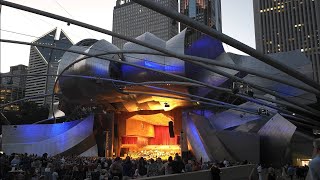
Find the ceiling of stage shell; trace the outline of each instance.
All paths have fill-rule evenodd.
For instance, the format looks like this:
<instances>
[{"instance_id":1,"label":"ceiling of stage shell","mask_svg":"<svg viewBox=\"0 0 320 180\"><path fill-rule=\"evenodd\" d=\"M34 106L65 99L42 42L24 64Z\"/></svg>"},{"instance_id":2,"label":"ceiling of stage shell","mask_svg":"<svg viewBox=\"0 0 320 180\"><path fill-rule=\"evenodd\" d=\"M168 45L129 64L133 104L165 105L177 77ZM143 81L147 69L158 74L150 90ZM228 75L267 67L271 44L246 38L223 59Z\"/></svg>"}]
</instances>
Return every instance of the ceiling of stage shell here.
<instances>
[{"instance_id":1,"label":"ceiling of stage shell","mask_svg":"<svg viewBox=\"0 0 320 180\"><path fill-rule=\"evenodd\" d=\"M132 120L136 120L146 122L153 125L160 126L168 126L169 121L172 121L172 117L165 115L162 113L156 113L158 114L146 115L135 115L127 119L127 121Z\"/></svg>"}]
</instances>

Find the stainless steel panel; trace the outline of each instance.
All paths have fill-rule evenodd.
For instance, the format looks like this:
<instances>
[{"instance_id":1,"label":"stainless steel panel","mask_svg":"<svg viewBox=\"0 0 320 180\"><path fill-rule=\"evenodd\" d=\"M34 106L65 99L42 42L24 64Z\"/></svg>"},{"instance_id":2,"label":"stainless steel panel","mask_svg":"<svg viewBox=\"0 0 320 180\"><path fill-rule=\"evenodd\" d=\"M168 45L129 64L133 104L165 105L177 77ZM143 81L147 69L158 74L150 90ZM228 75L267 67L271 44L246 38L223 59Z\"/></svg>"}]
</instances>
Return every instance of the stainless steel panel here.
<instances>
[{"instance_id":1,"label":"stainless steel panel","mask_svg":"<svg viewBox=\"0 0 320 180\"><path fill-rule=\"evenodd\" d=\"M262 163L268 164L272 164L276 166L281 166L285 161L284 157L286 149L289 145L291 139L297 127L277 113L276 115L271 118L259 131L258 134L260 135L261 139L261 159Z\"/></svg>"}]
</instances>

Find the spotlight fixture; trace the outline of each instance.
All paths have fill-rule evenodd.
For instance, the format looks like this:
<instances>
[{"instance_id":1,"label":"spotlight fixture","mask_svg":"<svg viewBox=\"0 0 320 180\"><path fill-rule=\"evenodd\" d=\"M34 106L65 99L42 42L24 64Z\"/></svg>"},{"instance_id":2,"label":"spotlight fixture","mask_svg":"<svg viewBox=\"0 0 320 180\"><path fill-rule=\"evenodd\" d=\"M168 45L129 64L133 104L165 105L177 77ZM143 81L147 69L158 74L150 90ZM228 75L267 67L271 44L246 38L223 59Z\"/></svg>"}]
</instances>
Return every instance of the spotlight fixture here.
<instances>
[{"instance_id":1,"label":"spotlight fixture","mask_svg":"<svg viewBox=\"0 0 320 180\"><path fill-rule=\"evenodd\" d=\"M260 115L264 115L269 116L270 115L268 110L267 110L263 108L259 108L258 111L259 116Z\"/></svg>"},{"instance_id":2,"label":"spotlight fixture","mask_svg":"<svg viewBox=\"0 0 320 180\"><path fill-rule=\"evenodd\" d=\"M232 87L233 88L231 88L233 93L236 94L240 92L240 91L243 92L244 92L245 85L241 82L233 82Z\"/></svg>"},{"instance_id":3,"label":"spotlight fixture","mask_svg":"<svg viewBox=\"0 0 320 180\"><path fill-rule=\"evenodd\" d=\"M164 104L164 108L165 107L167 108L171 106L166 102Z\"/></svg>"},{"instance_id":4,"label":"spotlight fixture","mask_svg":"<svg viewBox=\"0 0 320 180\"><path fill-rule=\"evenodd\" d=\"M246 92L247 95L251 97L253 97L254 93L252 89L250 88L248 88Z\"/></svg>"},{"instance_id":5,"label":"spotlight fixture","mask_svg":"<svg viewBox=\"0 0 320 180\"><path fill-rule=\"evenodd\" d=\"M313 129L313 134L316 135L320 135L320 130L318 129Z\"/></svg>"},{"instance_id":6,"label":"spotlight fixture","mask_svg":"<svg viewBox=\"0 0 320 180\"><path fill-rule=\"evenodd\" d=\"M239 93L240 90L239 90L237 82L233 82L232 87L232 93L235 94Z\"/></svg>"}]
</instances>

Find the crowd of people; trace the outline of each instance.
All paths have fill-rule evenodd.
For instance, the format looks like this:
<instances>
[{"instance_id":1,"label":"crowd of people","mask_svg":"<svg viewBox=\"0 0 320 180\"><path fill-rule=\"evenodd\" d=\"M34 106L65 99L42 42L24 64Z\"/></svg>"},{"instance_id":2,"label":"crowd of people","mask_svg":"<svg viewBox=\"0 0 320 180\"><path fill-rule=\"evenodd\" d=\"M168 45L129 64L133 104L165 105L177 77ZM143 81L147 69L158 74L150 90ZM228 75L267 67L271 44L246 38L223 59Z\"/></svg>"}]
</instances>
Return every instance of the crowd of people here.
<instances>
[{"instance_id":1,"label":"crowd of people","mask_svg":"<svg viewBox=\"0 0 320 180\"><path fill-rule=\"evenodd\" d=\"M202 163L195 160L184 160L177 154L173 157L170 156L167 160L163 160L160 158L146 160L142 157L138 159L132 159L128 156L124 160L119 157L114 158L82 157L77 156L61 157L62 156L49 157L46 153L41 156L24 154L13 154L9 155L1 154L0 161L1 170L0 175L3 179L27 179L36 180L40 179L51 180L56 180L60 179L69 180L80 179L94 180L117 179L135 179L154 176L165 175L180 173L184 173L202 170L213 169L212 172L218 177L220 172L219 168L233 165L229 161L225 160L219 163L207 162ZM247 163L245 160L243 163Z\"/></svg>"},{"instance_id":2,"label":"crowd of people","mask_svg":"<svg viewBox=\"0 0 320 180\"><path fill-rule=\"evenodd\" d=\"M309 167L305 165L306 166L298 166L286 165L281 168L277 169L271 166L263 168L259 163L257 170L259 176L259 180L265 179L270 180L285 180L289 179L291 180L295 179L301 180L305 180L307 176L309 169ZM266 174L266 178L263 178L264 174L265 174ZM263 173L263 169L264 169L265 173Z\"/></svg>"}]
</instances>

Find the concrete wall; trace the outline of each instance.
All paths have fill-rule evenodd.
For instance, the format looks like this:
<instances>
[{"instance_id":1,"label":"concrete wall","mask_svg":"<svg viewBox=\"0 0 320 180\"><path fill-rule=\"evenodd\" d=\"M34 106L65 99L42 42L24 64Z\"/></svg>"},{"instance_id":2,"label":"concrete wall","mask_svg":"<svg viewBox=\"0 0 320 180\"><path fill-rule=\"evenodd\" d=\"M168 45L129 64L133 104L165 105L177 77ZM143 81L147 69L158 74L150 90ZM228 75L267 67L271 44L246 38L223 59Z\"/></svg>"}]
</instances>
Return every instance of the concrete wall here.
<instances>
[{"instance_id":1,"label":"concrete wall","mask_svg":"<svg viewBox=\"0 0 320 180\"><path fill-rule=\"evenodd\" d=\"M248 180L251 172L257 166L255 165L246 165L242 166L236 166L232 167L224 168L221 169L221 180ZM170 175L164 176L151 177L142 179L159 180L164 180L162 179L169 180L175 180L179 179L188 180L212 180L211 173L208 169L204 171L200 171L187 173Z\"/></svg>"}]
</instances>

